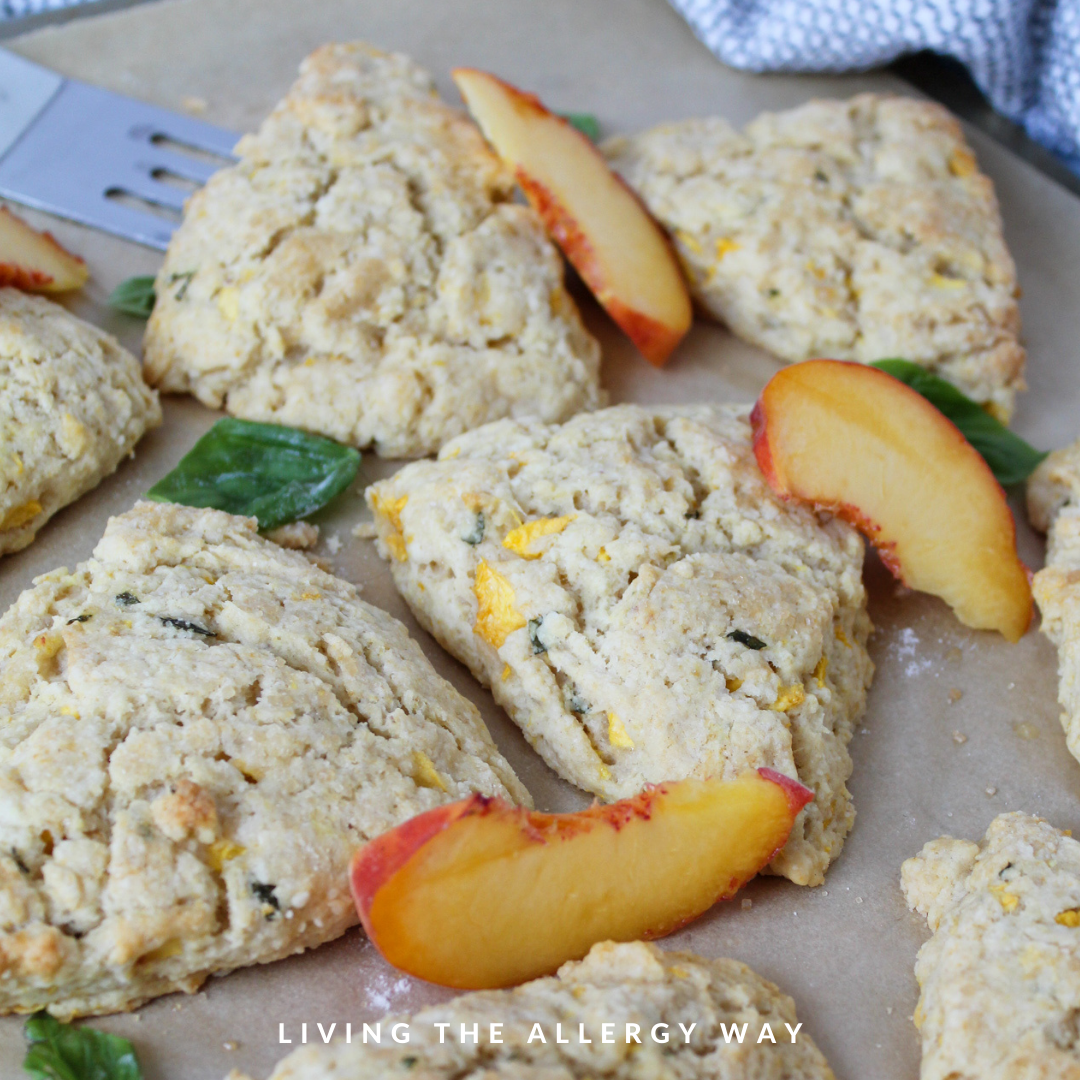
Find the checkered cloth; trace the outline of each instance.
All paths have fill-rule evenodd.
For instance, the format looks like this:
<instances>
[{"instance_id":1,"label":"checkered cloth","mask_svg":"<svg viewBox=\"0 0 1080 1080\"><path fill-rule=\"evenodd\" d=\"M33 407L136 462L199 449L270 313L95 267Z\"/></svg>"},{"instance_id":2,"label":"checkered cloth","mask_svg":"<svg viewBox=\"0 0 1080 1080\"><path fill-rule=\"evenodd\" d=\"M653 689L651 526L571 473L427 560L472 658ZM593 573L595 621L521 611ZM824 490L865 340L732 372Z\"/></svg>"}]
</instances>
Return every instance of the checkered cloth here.
<instances>
[{"instance_id":1,"label":"checkered cloth","mask_svg":"<svg viewBox=\"0 0 1080 1080\"><path fill-rule=\"evenodd\" d=\"M1022 125L1032 137L1061 156L1074 171L1080 172L1080 0L670 0L709 48L726 64L749 71L841 71L879 66L907 53L925 49L952 56L964 63L996 109Z\"/></svg>"}]
</instances>

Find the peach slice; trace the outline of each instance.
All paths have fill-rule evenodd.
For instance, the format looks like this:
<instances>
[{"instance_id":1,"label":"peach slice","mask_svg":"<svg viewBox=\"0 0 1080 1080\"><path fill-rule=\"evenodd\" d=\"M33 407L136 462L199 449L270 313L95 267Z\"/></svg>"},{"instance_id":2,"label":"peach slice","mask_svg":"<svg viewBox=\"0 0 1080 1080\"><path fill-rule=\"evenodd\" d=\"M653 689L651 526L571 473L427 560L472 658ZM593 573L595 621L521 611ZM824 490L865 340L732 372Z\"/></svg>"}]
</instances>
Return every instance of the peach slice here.
<instances>
[{"instance_id":1,"label":"peach slice","mask_svg":"<svg viewBox=\"0 0 1080 1080\"><path fill-rule=\"evenodd\" d=\"M692 324L691 301L679 264L666 237L633 192L615 174L589 139L563 118L551 113L535 96L521 91L486 72L459 67L451 73L472 115L495 150L514 171L520 187L574 267L605 309L651 363L661 366Z\"/></svg>"},{"instance_id":2,"label":"peach slice","mask_svg":"<svg viewBox=\"0 0 1080 1080\"><path fill-rule=\"evenodd\" d=\"M360 917L370 939L392 965L431 982L463 989L505 987L554 971L565 961L582 957L596 941L658 937L672 932L736 890L764 867L785 843L796 816L813 794L801 784L767 768L728 781L690 779L651 787L630 799L565 815L532 812L479 795L431 810L376 838L355 854L350 883Z\"/></svg>"},{"instance_id":3,"label":"peach slice","mask_svg":"<svg viewBox=\"0 0 1080 1080\"><path fill-rule=\"evenodd\" d=\"M0 286L12 286L27 291L62 292L81 287L88 280L89 272L84 260L68 252L47 232L39 232L4 207L0 207Z\"/></svg>"},{"instance_id":4,"label":"peach slice","mask_svg":"<svg viewBox=\"0 0 1080 1080\"><path fill-rule=\"evenodd\" d=\"M815 360L789 366L772 377L752 411L754 449L759 465L774 490L836 513L864 531L894 575L910 587L944 598L963 623L974 628L998 630L1010 641L1017 641L1027 629L1033 612L1029 576L1016 551L1015 524L1003 491L987 465L952 422L915 391L883 371L854 362Z\"/></svg>"}]
</instances>

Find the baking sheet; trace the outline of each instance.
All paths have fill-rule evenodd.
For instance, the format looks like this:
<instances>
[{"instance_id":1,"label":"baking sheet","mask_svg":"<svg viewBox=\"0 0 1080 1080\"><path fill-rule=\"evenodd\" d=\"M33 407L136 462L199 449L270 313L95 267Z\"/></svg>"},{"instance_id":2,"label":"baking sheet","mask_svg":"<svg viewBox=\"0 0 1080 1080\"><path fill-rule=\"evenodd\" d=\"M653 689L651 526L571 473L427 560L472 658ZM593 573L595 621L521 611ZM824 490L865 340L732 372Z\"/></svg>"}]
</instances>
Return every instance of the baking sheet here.
<instances>
[{"instance_id":1,"label":"baking sheet","mask_svg":"<svg viewBox=\"0 0 1080 1080\"><path fill-rule=\"evenodd\" d=\"M927 935L923 919L906 911L897 883L900 862L943 832L979 839L994 814L1015 808L1044 815L1060 827L1080 828L1080 766L1068 755L1058 719L1054 652L1034 630L1017 645L960 626L941 602L902 591L872 557L867 568L876 673L865 720L851 744L856 825L823 887L812 891L775 878L757 879L743 893L753 904L724 903L663 944L740 958L793 994L802 1020L842 1080L912 1078L918 1069L913 961ZM744 75L721 67L662 0L166 0L37 32L4 44L58 71L177 110L188 97L206 101L205 119L242 131L253 127L290 85L300 58L324 41L357 37L409 53L433 72L444 95L458 100L447 72L455 64L486 67L539 94L555 109L594 112L607 136L675 118L718 113L742 123L764 108L790 107L816 95L846 96L867 89L912 91L890 75L837 78ZM263 1078L289 1048L278 1045L279 1023L297 1044L300 1024L360 1022L447 998L451 993L404 977L384 963L358 930L304 956L210 980L198 995L165 997L132 1014L93 1021L135 1041L147 1080L219 1080L234 1066ZM981 164L996 183L1020 277L1031 390L1020 399L1015 427L1039 447L1059 446L1079 430L1080 201L978 132L971 133ZM586 804L586 797L550 773L486 693L414 623L369 542L351 538L351 527L367 517L361 488L399 467L366 455L356 488L318 518L324 532L319 551L371 601L403 619L440 672L479 706L494 736L542 809L570 809ZM0 561L0 603L6 608L37 574L87 558L111 514L121 512L175 463L217 416L186 397L165 399L165 425L140 443L136 456L92 494L58 514L29 549ZM663 372L644 362L589 300L579 296L586 320L604 347L603 379L614 401L673 402L751 400L777 368L773 359L701 321ZM142 324L107 310L104 299L119 280L156 269L159 254L76 226L28 213L89 260L92 282L70 307L138 350ZM22 1020L0 1019L0 1076L21 1076ZM1020 554L1034 568L1042 564L1042 541L1029 530L1017 501ZM337 556L328 555L326 539L336 534L342 542Z\"/></svg>"}]
</instances>

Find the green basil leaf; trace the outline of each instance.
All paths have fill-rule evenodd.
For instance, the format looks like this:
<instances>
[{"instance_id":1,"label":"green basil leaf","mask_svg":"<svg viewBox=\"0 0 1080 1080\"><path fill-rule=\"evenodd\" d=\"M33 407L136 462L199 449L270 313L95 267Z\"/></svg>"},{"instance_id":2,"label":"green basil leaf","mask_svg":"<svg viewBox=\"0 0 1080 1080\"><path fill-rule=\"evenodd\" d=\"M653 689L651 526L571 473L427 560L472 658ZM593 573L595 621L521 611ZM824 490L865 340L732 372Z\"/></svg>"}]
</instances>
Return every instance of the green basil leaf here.
<instances>
[{"instance_id":1,"label":"green basil leaf","mask_svg":"<svg viewBox=\"0 0 1080 1080\"><path fill-rule=\"evenodd\" d=\"M916 364L902 359L889 359L876 362L873 366L897 378L918 392L954 423L972 446L980 453L1002 486L1015 485L1025 480L1048 454L1035 449L950 383L932 374Z\"/></svg>"},{"instance_id":2,"label":"green basil leaf","mask_svg":"<svg viewBox=\"0 0 1080 1080\"><path fill-rule=\"evenodd\" d=\"M156 300L154 276L136 276L126 280L116 287L109 297L108 302L111 307L124 313L141 318L149 318Z\"/></svg>"},{"instance_id":3,"label":"green basil leaf","mask_svg":"<svg viewBox=\"0 0 1080 1080\"><path fill-rule=\"evenodd\" d=\"M339 495L355 478L361 457L358 451L329 439L284 426L252 422L229 417L218 421L194 446L175 469L146 493L151 500L201 507L210 507L258 519L260 530L268 531L311 514Z\"/></svg>"},{"instance_id":4,"label":"green basil leaf","mask_svg":"<svg viewBox=\"0 0 1080 1080\"><path fill-rule=\"evenodd\" d=\"M600 137L600 126L598 120L593 114L572 112L560 114L561 116L593 142L597 142Z\"/></svg>"},{"instance_id":5,"label":"green basil leaf","mask_svg":"<svg viewBox=\"0 0 1080 1080\"><path fill-rule=\"evenodd\" d=\"M22 1067L35 1080L142 1080L142 1073L132 1043L126 1039L87 1027L61 1023L47 1013L41 1012L31 1017L24 1026L24 1034L30 1045Z\"/></svg>"}]
</instances>

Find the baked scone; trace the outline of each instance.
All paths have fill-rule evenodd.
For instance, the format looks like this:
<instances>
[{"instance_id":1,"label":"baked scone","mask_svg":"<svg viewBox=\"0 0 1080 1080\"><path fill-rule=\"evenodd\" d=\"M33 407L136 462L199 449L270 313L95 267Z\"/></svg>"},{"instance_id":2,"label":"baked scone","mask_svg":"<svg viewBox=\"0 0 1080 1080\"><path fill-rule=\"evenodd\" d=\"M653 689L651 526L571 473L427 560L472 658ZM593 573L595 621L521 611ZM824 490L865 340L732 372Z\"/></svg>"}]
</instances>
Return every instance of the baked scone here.
<instances>
[{"instance_id":1,"label":"baked scone","mask_svg":"<svg viewBox=\"0 0 1080 1080\"><path fill-rule=\"evenodd\" d=\"M77 318L52 301L11 288L0 289L0 555L24 549L53 514L99 484L129 454L146 430L162 422L157 394L144 383L138 361L111 336Z\"/></svg>"},{"instance_id":2,"label":"baked scone","mask_svg":"<svg viewBox=\"0 0 1080 1080\"><path fill-rule=\"evenodd\" d=\"M1033 576L1032 589L1041 614L1041 630L1058 647L1059 667L1059 700L1062 707L1061 720L1070 752L1080 761L1080 440L1049 455L1028 479L1027 500L1029 519L1034 527L1049 534L1045 566Z\"/></svg>"},{"instance_id":3,"label":"baked scone","mask_svg":"<svg viewBox=\"0 0 1080 1080\"><path fill-rule=\"evenodd\" d=\"M922 993L914 1016L922 1038L921 1080L1075 1080L1080 1071L1080 843L1040 819L1020 813L1005 813L993 819L981 844L945 837L927 843L919 855L902 864L902 887L909 906L926 915L933 937L920 949L915 970Z\"/></svg>"},{"instance_id":4,"label":"baked scone","mask_svg":"<svg viewBox=\"0 0 1080 1080\"><path fill-rule=\"evenodd\" d=\"M651 782L709 775L733 776L750 767L768 766L798 779L815 793L772 868L799 883L819 883L855 816L845 784L853 766L846 747L861 712L873 670L865 645L870 626L862 582L863 542L849 524L772 494L756 463L745 407L646 408L626 405L577 416L560 427L533 421L500 421L457 438L433 461L413 463L368 490L383 556L389 560L395 583L421 623L486 685L546 761L564 778L610 801L632 795Z\"/></svg>"},{"instance_id":5,"label":"baked scone","mask_svg":"<svg viewBox=\"0 0 1080 1080\"><path fill-rule=\"evenodd\" d=\"M381 1023L381 1044L363 1044L355 1031L352 1042L300 1049L279 1063L270 1080L365 1080L408 1075L426 1080L505 1077L517 1080L641 1080L648 1077L720 1080L833 1080L833 1072L797 1019L793 1000L741 962L729 959L705 960L686 952L665 952L650 943L596 944L583 960L564 964L556 976L535 980L512 990L470 993L441 1006L429 1007L410 1017L389 1018ZM410 1042L394 1046L388 1033L394 1022L408 1023ZM500 1021L502 1044L491 1044L489 1024ZM479 1024L477 1043L459 1038L463 1024L467 1032ZM627 1037L627 1024L636 1025L637 1044ZM446 1042L440 1042L438 1024L445 1024ZM234 1070L228 1080L249 1080ZM578 1041L582 1023L588 1043ZM560 1023L563 1043L555 1042ZM534 1035L538 1024L545 1041ZM691 1033L687 1042L680 1024Z\"/></svg>"},{"instance_id":6,"label":"baked scone","mask_svg":"<svg viewBox=\"0 0 1080 1080\"><path fill-rule=\"evenodd\" d=\"M364 841L424 810L475 791L528 802L527 794L493 744L475 708L438 675L399 621L360 600L354 587L257 535L255 519L165 504L143 503L110 522L90 561L43 575L0 621L0 1012L48 1010L61 1018L131 1008L161 993L195 990L210 973L275 959L330 940L358 921L347 883L348 859Z\"/></svg>"},{"instance_id":7,"label":"baked scone","mask_svg":"<svg viewBox=\"0 0 1080 1080\"><path fill-rule=\"evenodd\" d=\"M786 112L761 114L740 133L719 117L671 123L604 146L609 158L671 234L699 304L740 336L789 362L824 357L870 362L898 356L925 366L1007 420L1023 382L1024 350L1019 343L1018 287L991 181L980 172L957 120L936 103L866 93L846 101L816 100Z\"/></svg>"},{"instance_id":8,"label":"baked scone","mask_svg":"<svg viewBox=\"0 0 1080 1080\"><path fill-rule=\"evenodd\" d=\"M216 174L189 202L156 281L157 301L146 332L145 357L149 379L164 390L191 392L205 403L245 418L287 424L394 457L432 454L451 436L498 417L528 414L555 421L599 404L599 350L564 288L562 260L532 209L510 201L515 182L469 119L437 99L430 77L404 56L383 53L359 42L324 46L302 63L299 80L256 133L239 141L239 163Z\"/></svg>"}]
</instances>

